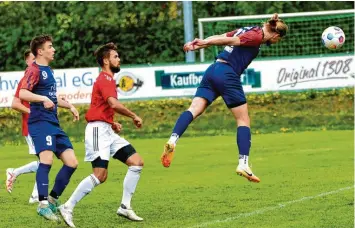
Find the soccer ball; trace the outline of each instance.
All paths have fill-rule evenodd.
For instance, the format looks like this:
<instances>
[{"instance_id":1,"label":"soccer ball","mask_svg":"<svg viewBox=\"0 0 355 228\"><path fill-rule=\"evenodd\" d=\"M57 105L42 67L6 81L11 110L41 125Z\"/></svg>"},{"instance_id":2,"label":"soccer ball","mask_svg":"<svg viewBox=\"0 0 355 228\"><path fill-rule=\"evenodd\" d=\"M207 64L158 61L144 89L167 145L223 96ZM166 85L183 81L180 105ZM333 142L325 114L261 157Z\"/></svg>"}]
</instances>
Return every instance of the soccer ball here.
<instances>
[{"instance_id":1,"label":"soccer ball","mask_svg":"<svg viewBox=\"0 0 355 228\"><path fill-rule=\"evenodd\" d=\"M335 50L341 48L345 41L345 35L341 28L335 26L331 26L324 30L324 31L322 34L322 42L325 47L331 50Z\"/></svg>"}]
</instances>

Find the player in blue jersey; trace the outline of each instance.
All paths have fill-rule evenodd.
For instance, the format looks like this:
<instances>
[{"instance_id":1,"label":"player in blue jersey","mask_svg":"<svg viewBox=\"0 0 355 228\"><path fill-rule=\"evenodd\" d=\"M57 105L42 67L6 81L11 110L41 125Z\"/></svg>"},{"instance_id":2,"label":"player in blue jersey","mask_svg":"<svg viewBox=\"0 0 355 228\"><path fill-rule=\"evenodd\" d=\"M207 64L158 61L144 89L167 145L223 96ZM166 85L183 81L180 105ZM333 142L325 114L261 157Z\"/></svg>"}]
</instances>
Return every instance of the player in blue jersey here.
<instances>
[{"instance_id":1,"label":"player in blue jersey","mask_svg":"<svg viewBox=\"0 0 355 228\"><path fill-rule=\"evenodd\" d=\"M66 187L72 175L77 168L78 162L74 153L73 147L67 135L60 127L57 112L57 106L71 110L75 120L79 120L79 115L75 107L68 102L57 98L56 82L52 70L49 66L50 62L54 59L55 50L52 44L52 37L47 35L41 35L33 38L30 45L31 51L35 57L35 62L29 67L26 70L19 94L21 100L30 102L30 115L28 121L29 134L31 135L35 148L36 153L40 161L37 172L36 177L38 192L38 196L40 203L37 210L38 214L50 220L59 221L59 217L55 214L59 205L58 199ZM48 177L53 161L53 153L63 162L63 166L58 173L52 190L48 197Z\"/></svg>"},{"instance_id":2,"label":"player in blue jersey","mask_svg":"<svg viewBox=\"0 0 355 228\"><path fill-rule=\"evenodd\" d=\"M209 47L215 45L227 45L217 57L215 62L207 69L188 110L182 113L176 123L169 140L165 145L161 160L163 166L169 167L173 158L177 141L182 135L193 120L203 113L206 109L217 97L221 96L227 106L231 111L237 123L237 143L239 151L239 164L236 171L239 175L246 177L249 181L256 182L260 182L260 179L253 174L248 164L249 151L251 146L250 121L248 114L248 108L240 77L243 72L251 62L258 55L261 44L266 44L268 45L279 42L286 34L288 27L275 13L273 17L264 23L263 27L245 27L220 35L211 36L203 40L197 39L184 45L184 51L193 51Z\"/></svg>"}]
</instances>

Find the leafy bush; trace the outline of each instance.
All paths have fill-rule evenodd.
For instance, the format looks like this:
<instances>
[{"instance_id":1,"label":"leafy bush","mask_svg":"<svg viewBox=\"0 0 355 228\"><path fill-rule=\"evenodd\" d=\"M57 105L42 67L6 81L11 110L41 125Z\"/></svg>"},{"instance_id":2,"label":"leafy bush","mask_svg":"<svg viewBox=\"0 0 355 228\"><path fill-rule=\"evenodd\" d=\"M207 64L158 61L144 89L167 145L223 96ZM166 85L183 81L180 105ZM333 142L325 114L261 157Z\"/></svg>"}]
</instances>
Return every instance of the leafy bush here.
<instances>
[{"instance_id":1,"label":"leafy bush","mask_svg":"<svg viewBox=\"0 0 355 228\"><path fill-rule=\"evenodd\" d=\"M256 134L276 132L288 132L312 130L330 130L353 129L354 119L354 92L353 88L347 88L343 89L323 90L312 90L300 92L279 92L259 94L247 94L252 133ZM125 105L143 118L144 123L142 129L136 129L133 125L130 119L118 115L116 120L123 124L123 130L121 135L128 138L136 138L169 137L177 119L181 113L189 107L192 98L152 100L123 102ZM217 99L206 111L203 115L196 119L189 127L183 136L216 135L235 134L236 130L236 124L230 112L226 107L222 99ZM15 111L4 107L0 112L0 144L9 144L24 143L21 133L21 115ZM59 117L63 128L68 134L73 141L83 142L84 138L85 123L85 114L89 105L81 105L77 107L80 113L81 120L77 123L72 123L72 117L68 110L59 109Z\"/></svg>"}]
</instances>

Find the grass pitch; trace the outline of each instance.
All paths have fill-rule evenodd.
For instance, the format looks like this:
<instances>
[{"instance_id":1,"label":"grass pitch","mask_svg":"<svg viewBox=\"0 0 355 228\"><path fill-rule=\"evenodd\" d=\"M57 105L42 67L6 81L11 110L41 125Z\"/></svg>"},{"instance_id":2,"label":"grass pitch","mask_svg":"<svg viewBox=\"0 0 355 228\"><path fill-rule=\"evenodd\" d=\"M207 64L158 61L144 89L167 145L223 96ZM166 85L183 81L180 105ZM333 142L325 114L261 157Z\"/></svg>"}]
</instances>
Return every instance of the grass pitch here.
<instances>
[{"instance_id":1,"label":"grass pitch","mask_svg":"<svg viewBox=\"0 0 355 228\"><path fill-rule=\"evenodd\" d=\"M78 204L74 211L74 222L77 227L144 227L148 228L167 227L226 227L287 228L330 227L354 227L354 131L319 131L281 134L252 135L252 144L250 162L256 175L261 178L261 183L257 184L249 182L235 173L238 157L235 136L227 136L184 138L179 140L174 160L170 168L166 169L160 163L160 156L166 139L131 140L132 144L143 157L146 163L132 203L137 214L146 220L139 223L129 221L115 214L120 203L122 194L122 183L127 169L126 166L115 160L111 160L109 167L109 176L107 182L98 187ZM23 165L34 159L28 153L27 145L21 146L6 146L0 148L0 172L2 176L0 191L0 227L66 227L64 223L57 225L43 219L36 214L36 206L27 203L33 187L35 174L26 174L17 178L12 195L7 193L5 187L5 168ZM61 199L62 203L67 199L80 181L91 173L91 164L83 162L84 144L73 144L80 163ZM49 175L51 185L62 163L56 160Z\"/></svg>"}]
</instances>

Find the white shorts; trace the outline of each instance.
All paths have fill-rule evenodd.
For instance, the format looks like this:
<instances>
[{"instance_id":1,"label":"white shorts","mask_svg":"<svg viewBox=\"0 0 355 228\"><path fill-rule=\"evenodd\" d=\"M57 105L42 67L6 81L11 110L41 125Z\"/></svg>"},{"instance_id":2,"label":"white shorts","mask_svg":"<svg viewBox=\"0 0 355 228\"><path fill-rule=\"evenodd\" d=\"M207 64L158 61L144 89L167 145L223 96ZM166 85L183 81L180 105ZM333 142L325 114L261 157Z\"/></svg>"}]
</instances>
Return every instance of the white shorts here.
<instances>
[{"instance_id":1,"label":"white shorts","mask_svg":"<svg viewBox=\"0 0 355 228\"><path fill-rule=\"evenodd\" d=\"M35 147L33 143L33 141L30 135L26 135L28 136L25 136L25 138L29 148L29 154L34 155L36 155Z\"/></svg>"},{"instance_id":2,"label":"white shorts","mask_svg":"<svg viewBox=\"0 0 355 228\"><path fill-rule=\"evenodd\" d=\"M94 160L99 157L103 160L109 161L110 157L111 157L120 149L130 144L128 141L116 134L108 123L99 121L89 122L86 127L85 132L85 146L86 154L84 160L90 162Z\"/></svg>"}]
</instances>

